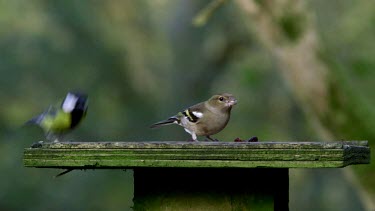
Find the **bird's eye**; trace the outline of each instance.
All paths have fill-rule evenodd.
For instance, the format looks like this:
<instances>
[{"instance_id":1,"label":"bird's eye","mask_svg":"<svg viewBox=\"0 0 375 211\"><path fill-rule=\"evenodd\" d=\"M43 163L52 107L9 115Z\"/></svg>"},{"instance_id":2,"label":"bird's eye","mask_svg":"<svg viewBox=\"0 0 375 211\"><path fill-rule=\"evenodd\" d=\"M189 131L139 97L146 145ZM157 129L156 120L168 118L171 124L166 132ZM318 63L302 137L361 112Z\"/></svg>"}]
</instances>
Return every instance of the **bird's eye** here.
<instances>
[{"instance_id":1,"label":"bird's eye","mask_svg":"<svg viewBox=\"0 0 375 211\"><path fill-rule=\"evenodd\" d=\"M220 97L219 100L222 101L225 99L222 97Z\"/></svg>"}]
</instances>

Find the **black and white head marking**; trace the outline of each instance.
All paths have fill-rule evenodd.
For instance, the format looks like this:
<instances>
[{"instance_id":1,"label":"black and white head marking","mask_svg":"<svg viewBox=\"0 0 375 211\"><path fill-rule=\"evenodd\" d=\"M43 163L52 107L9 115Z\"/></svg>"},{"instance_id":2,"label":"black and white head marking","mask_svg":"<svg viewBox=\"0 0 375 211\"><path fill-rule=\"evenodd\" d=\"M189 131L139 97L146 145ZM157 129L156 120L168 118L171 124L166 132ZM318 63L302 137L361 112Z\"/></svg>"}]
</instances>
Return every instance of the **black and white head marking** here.
<instances>
[{"instance_id":1,"label":"black and white head marking","mask_svg":"<svg viewBox=\"0 0 375 211\"><path fill-rule=\"evenodd\" d=\"M79 97L71 93L68 93L62 104L62 108L64 112L68 113L72 112L75 107L76 107L77 102L79 98Z\"/></svg>"}]
</instances>

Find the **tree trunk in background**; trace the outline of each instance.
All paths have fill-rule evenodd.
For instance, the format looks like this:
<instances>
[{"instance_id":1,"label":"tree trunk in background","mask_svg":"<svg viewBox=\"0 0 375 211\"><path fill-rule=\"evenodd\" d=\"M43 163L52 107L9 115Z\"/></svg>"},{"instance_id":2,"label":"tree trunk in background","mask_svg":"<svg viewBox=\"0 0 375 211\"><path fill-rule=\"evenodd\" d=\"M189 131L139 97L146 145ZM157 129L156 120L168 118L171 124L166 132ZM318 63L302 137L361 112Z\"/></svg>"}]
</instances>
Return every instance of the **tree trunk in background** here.
<instances>
[{"instance_id":1,"label":"tree trunk in background","mask_svg":"<svg viewBox=\"0 0 375 211\"><path fill-rule=\"evenodd\" d=\"M286 0L282 1L267 0L263 1L237 0L237 4L248 19L249 27L261 42L274 56L280 67L279 70L296 99L319 134L326 140L341 139L368 139L374 154L374 147L375 131L372 127L375 121L374 111L364 102L359 93L352 89L337 65L327 59L320 45L314 21L303 1ZM374 209L375 193L375 169L369 165L355 166L354 177L352 168L345 169L346 178L356 185L358 179L366 191L361 191L363 188L359 188L361 196L367 208ZM371 162L375 161L373 155Z\"/></svg>"}]
</instances>

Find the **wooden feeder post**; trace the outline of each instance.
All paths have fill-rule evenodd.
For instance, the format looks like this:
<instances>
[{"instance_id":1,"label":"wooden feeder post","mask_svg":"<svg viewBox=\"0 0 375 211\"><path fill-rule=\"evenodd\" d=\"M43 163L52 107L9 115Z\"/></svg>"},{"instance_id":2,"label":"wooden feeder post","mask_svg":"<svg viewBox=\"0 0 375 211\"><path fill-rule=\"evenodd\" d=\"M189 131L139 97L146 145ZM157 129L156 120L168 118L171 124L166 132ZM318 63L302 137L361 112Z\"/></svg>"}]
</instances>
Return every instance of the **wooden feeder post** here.
<instances>
[{"instance_id":1,"label":"wooden feeder post","mask_svg":"<svg viewBox=\"0 0 375 211\"><path fill-rule=\"evenodd\" d=\"M134 210L251 210L288 210L289 194L289 185L288 168L339 168L354 164L368 164L370 160L370 151L367 141L343 141L339 142L258 142L254 143L222 142L125 142L71 142L36 144L24 151L24 163L25 167L75 169L134 169Z\"/></svg>"}]
</instances>

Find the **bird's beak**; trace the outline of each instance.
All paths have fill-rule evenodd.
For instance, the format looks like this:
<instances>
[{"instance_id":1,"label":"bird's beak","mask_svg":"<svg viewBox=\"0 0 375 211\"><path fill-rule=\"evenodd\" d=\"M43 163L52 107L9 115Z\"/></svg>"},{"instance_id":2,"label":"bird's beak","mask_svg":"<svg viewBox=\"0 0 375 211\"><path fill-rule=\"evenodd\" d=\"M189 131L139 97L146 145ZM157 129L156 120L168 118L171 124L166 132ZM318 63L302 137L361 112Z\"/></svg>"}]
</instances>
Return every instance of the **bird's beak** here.
<instances>
[{"instance_id":1,"label":"bird's beak","mask_svg":"<svg viewBox=\"0 0 375 211\"><path fill-rule=\"evenodd\" d=\"M237 100L235 99L231 99L233 100L229 100L227 103L228 106L232 106L237 104Z\"/></svg>"}]
</instances>

